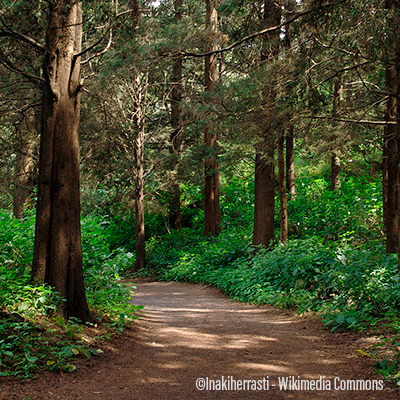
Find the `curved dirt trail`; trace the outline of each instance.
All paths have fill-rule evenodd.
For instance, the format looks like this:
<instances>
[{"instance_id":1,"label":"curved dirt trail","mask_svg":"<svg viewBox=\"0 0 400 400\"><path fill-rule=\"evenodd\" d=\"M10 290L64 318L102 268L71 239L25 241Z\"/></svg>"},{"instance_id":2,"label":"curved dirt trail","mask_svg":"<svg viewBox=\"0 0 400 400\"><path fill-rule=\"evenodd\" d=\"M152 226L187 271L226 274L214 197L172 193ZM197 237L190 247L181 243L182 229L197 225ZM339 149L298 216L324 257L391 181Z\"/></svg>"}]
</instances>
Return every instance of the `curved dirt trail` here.
<instances>
[{"instance_id":1,"label":"curved dirt trail","mask_svg":"<svg viewBox=\"0 0 400 400\"><path fill-rule=\"evenodd\" d=\"M210 287L180 283L150 282L140 279L133 303L146 305L141 318L134 330L125 332L102 356L91 360L72 374L58 375L47 373L32 382L2 391L5 400L37 400L41 399L86 400L138 400L255 399L399 399L399 392L386 382L382 391L356 391L334 390L334 384L343 384L342 380L380 380L371 367L372 361L358 354L356 350L365 345L360 338L351 334L331 334L323 329L320 322L312 318L302 318L285 311L266 306L259 307L232 302L218 291ZM293 377L308 381L323 378L326 389L331 382L331 390L279 390L279 378L283 379ZM210 386L219 382L221 390L196 390L196 379L208 377ZM257 380L256 387L249 383L251 389L270 389L266 390L229 390L240 384L239 380Z\"/></svg>"}]
</instances>

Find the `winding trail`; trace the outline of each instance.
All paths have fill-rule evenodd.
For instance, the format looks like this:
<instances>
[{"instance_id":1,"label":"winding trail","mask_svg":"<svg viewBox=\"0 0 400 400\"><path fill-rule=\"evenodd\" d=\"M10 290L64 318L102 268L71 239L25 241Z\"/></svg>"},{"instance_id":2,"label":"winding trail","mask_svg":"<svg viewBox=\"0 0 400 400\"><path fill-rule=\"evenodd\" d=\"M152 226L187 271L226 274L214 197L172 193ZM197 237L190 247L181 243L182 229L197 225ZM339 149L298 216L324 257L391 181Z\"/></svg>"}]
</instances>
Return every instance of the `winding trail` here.
<instances>
[{"instance_id":1,"label":"winding trail","mask_svg":"<svg viewBox=\"0 0 400 400\"><path fill-rule=\"evenodd\" d=\"M168 400L225 399L360 399L399 399L399 392L391 384L385 383L381 391L356 391L334 390L335 380L380 380L371 367L373 360L358 354L356 349L368 346L368 339L348 333L331 334L322 328L322 324L313 317L302 318L286 311L267 306L260 307L233 302L215 289L205 286L180 283L151 282L139 279L137 292L133 300L135 304L144 304L145 308L140 319L133 330L127 331L105 351L104 355L93 359L80 366L75 373L60 375L45 373L33 382L1 390L5 400L50 400L54 399L73 400L147 400L164 399ZM221 380L223 376L232 385L240 380L258 380L267 390L196 390L196 379L207 377L211 380ZM322 376L326 387L331 383L331 390L313 390L309 391L279 390L279 378L284 379L292 376L307 380L317 380Z\"/></svg>"}]
</instances>

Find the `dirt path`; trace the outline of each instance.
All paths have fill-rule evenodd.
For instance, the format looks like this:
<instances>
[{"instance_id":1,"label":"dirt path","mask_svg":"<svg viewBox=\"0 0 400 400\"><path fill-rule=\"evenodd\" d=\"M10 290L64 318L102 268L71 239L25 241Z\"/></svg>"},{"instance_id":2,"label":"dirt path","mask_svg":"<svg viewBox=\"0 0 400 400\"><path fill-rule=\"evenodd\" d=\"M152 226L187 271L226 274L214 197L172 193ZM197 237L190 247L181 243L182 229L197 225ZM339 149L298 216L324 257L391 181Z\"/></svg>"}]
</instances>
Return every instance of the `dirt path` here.
<instances>
[{"instance_id":1,"label":"dirt path","mask_svg":"<svg viewBox=\"0 0 400 400\"><path fill-rule=\"evenodd\" d=\"M72 400L135 400L258 399L399 399L399 393L392 385L385 383L382 391L358 391L334 390L335 385L344 385L346 380L365 380L369 382L380 379L371 368L372 360L358 354L356 350L365 346L365 340L351 334L332 334L322 329L321 323L313 318L302 318L271 307L260 307L232 302L213 288L197 285L140 281L134 303L146 305L143 316L134 330L125 332L102 356L92 359L73 373L60 375L45 373L33 382L1 389L5 400L51 400L55 399ZM312 379L325 384L325 390L298 391L294 390L280 390L278 381L293 376L310 384ZM221 385L219 390L196 390L196 380L209 378L208 385ZM249 385L251 390L231 390L235 384ZM255 380L247 383L239 380Z\"/></svg>"}]
</instances>

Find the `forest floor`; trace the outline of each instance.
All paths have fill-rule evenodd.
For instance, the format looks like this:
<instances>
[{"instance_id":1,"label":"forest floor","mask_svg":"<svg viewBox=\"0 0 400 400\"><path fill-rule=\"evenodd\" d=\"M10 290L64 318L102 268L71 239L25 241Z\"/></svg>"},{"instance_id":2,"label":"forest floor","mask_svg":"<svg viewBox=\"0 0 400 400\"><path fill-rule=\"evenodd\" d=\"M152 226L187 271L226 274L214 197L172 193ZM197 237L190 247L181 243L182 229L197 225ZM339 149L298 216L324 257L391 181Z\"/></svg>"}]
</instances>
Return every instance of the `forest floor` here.
<instances>
[{"instance_id":1,"label":"forest floor","mask_svg":"<svg viewBox=\"0 0 400 400\"><path fill-rule=\"evenodd\" d=\"M146 305L133 329L126 330L114 341L103 347L104 353L97 357L75 363L78 368L74 373L61 373L44 372L34 380L22 383L11 379L0 382L0 399L5 400L78 400L133 400L254 399L399 399L399 392L393 384L384 381L382 390L360 391L335 390L335 384L343 385L345 380L361 380L370 381L382 379L373 370L373 359L361 355L357 350L369 351L375 339L371 336L348 333L331 333L324 329L321 322L313 316L300 317L287 310L279 310L269 306L255 306L231 301L217 290L209 286L167 282L151 282L141 278L136 281L138 288L133 303ZM325 383L325 390L280 390L279 379L287 379L293 376L304 381L319 380ZM207 378L221 385L220 390L197 390L196 383L205 383ZM258 387L253 386L248 390L229 390L240 384L239 380L257 380ZM254 385L242 381L242 385Z\"/></svg>"}]
</instances>

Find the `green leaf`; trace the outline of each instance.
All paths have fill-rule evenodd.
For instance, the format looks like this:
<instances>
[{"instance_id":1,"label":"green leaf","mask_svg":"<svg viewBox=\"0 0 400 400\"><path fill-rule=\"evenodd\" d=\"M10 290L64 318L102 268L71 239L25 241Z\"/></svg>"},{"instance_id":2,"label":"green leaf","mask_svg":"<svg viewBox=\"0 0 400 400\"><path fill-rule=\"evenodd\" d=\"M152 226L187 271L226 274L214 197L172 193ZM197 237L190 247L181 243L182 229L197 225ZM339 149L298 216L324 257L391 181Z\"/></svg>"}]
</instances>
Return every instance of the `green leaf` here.
<instances>
[{"instance_id":1,"label":"green leaf","mask_svg":"<svg viewBox=\"0 0 400 400\"><path fill-rule=\"evenodd\" d=\"M27 357L25 357L28 362L33 364L34 363L38 360L38 357L27 355L25 356Z\"/></svg>"},{"instance_id":2,"label":"green leaf","mask_svg":"<svg viewBox=\"0 0 400 400\"><path fill-rule=\"evenodd\" d=\"M67 372L74 372L76 370L76 366L72 364L67 364L64 366L64 370Z\"/></svg>"},{"instance_id":3,"label":"green leaf","mask_svg":"<svg viewBox=\"0 0 400 400\"><path fill-rule=\"evenodd\" d=\"M72 348L71 350L74 355L79 355L80 353L79 349L77 348Z\"/></svg>"}]
</instances>

